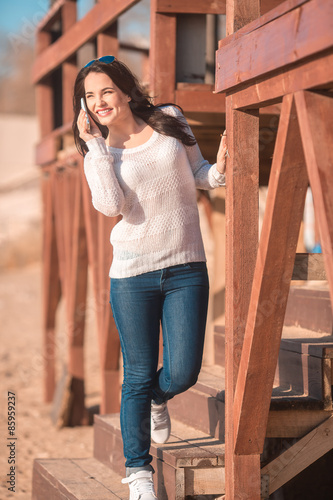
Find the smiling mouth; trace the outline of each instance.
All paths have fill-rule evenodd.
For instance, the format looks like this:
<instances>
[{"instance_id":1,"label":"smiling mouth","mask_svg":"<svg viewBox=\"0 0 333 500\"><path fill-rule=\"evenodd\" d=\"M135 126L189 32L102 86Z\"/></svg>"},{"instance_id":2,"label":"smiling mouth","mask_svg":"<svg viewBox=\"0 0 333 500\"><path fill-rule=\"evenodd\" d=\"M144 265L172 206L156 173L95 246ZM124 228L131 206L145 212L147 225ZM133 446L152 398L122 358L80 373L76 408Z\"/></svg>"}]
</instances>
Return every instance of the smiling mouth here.
<instances>
[{"instance_id":1,"label":"smiling mouth","mask_svg":"<svg viewBox=\"0 0 333 500\"><path fill-rule=\"evenodd\" d=\"M97 111L97 115L100 116L105 116L109 114L109 112L110 114L113 108L106 108L106 109L101 111Z\"/></svg>"}]
</instances>

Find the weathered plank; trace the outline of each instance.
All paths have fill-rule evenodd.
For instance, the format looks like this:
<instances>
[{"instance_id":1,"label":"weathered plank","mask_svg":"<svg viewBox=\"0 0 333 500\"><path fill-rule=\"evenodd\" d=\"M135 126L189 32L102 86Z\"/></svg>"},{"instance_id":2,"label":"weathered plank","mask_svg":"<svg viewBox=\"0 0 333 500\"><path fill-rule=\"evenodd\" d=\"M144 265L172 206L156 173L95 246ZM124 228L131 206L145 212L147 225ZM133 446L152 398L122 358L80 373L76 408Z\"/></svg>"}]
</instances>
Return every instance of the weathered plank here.
<instances>
[{"instance_id":1,"label":"weathered plank","mask_svg":"<svg viewBox=\"0 0 333 500\"><path fill-rule=\"evenodd\" d=\"M261 7L260 11L264 14L259 17L259 16L252 21L247 23L237 31L233 32L223 39L219 40L219 48L229 44L230 42L242 37L247 34L269 23L301 5L302 4L307 2L311 0L288 0L280 2L280 0L261 0ZM272 4L270 9L270 4Z\"/></svg>"},{"instance_id":2,"label":"weathered plank","mask_svg":"<svg viewBox=\"0 0 333 500\"><path fill-rule=\"evenodd\" d=\"M322 0L312 0L291 11L241 38L232 40L217 51L217 65L219 69L217 73L216 90L220 92L252 80L262 75L279 69L325 50L332 48L333 42L332 36L333 26L333 3ZM284 41L282 48L280 42L282 32Z\"/></svg>"},{"instance_id":3,"label":"weathered plank","mask_svg":"<svg viewBox=\"0 0 333 500\"><path fill-rule=\"evenodd\" d=\"M237 382L234 404L235 448L237 454L245 454L260 453L263 448L273 382L278 356L285 312L294 262L299 231L303 213L308 180L304 162L303 150L293 95L288 95L283 101L270 178L267 200L253 282L251 297Z\"/></svg>"},{"instance_id":4,"label":"weathered plank","mask_svg":"<svg viewBox=\"0 0 333 500\"><path fill-rule=\"evenodd\" d=\"M319 228L321 244L330 291L331 303L333 309L333 195L333 171L332 167L333 161L333 150L332 146L333 136L333 97L309 92L298 92L295 96L296 104L300 119L300 125L307 169L314 200L315 213Z\"/></svg>"},{"instance_id":5,"label":"weathered plank","mask_svg":"<svg viewBox=\"0 0 333 500\"><path fill-rule=\"evenodd\" d=\"M271 494L325 454L333 448L333 415L325 421L270 463L264 467L261 471L262 476L269 475L269 494Z\"/></svg>"},{"instance_id":6,"label":"weathered plank","mask_svg":"<svg viewBox=\"0 0 333 500\"><path fill-rule=\"evenodd\" d=\"M225 493L225 469L221 467L202 469L198 468L194 469L188 468L185 469L185 495L220 495Z\"/></svg>"},{"instance_id":7,"label":"weathered plank","mask_svg":"<svg viewBox=\"0 0 333 500\"><path fill-rule=\"evenodd\" d=\"M64 498L71 500L89 500L93 498L96 500L116 500L128 498L128 485L121 485L121 477L94 459L88 458L83 459L47 459L49 460L39 459L34 462L32 499L37 500Z\"/></svg>"}]
</instances>

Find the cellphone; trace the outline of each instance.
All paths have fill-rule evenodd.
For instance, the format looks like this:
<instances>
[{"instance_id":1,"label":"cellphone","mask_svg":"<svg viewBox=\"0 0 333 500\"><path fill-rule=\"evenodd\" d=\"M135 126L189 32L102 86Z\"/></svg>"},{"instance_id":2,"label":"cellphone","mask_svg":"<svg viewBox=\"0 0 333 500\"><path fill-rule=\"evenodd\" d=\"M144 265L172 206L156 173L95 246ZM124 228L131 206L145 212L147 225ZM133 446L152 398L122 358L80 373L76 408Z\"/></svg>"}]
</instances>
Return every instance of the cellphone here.
<instances>
[{"instance_id":1,"label":"cellphone","mask_svg":"<svg viewBox=\"0 0 333 500\"><path fill-rule=\"evenodd\" d=\"M84 110L86 118L88 131L90 131L90 122L87 109L85 103L84 98L81 98L81 108Z\"/></svg>"}]
</instances>

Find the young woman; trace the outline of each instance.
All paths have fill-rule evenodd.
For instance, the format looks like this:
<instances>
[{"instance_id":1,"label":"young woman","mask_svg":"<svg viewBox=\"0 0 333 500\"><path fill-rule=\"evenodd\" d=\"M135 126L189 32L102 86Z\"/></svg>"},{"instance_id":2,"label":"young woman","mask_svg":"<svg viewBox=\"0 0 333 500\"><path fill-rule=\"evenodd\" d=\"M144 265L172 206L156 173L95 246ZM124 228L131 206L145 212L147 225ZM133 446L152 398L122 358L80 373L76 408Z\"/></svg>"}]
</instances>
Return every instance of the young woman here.
<instances>
[{"instance_id":1,"label":"young woman","mask_svg":"<svg viewBox=\"0 0 333 500\"><path fill-rule=\"evenodd\" d=\"M88 64L78 72L74 89L74 114L73 129L77 148L84 157L84 170L92 195L92 203L97 210L108 216L123 215L122 220L112 229L113 260L110 271L110 301L121 344L124 366L121 408L121 427L126 463L126 478L122 481L129 484L131 500L153 500L156 496L153 485L150 446L151 438L158 443L166 442L170 434L170 421L166 401L195 384L201 367L209 289L205 254L200 230L195 188L210 189L225 185L226 136L222 137L216 164L212 165L204 160L194 137L181 111L174 105L154 105L130 70L113 56L105 56ZM163 367L158 369L158 358L160 322L163 330ZM87 124L85 113L80 107L80 98L84 98L89 115L90 129Z\"/></svg>"}]
</instances>

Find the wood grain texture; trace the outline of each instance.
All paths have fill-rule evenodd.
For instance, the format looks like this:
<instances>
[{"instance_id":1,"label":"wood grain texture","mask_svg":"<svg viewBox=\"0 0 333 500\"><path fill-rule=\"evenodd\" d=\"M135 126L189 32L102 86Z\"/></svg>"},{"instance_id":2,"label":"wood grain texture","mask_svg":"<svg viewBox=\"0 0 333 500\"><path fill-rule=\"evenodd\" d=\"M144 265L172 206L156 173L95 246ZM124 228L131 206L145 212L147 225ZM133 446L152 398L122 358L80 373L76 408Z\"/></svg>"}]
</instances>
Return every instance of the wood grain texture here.
<instances>
[{"instance_id":1,"label":"wood grain texture","mask_svg":"<svg viewBox=\"0 0 333 500\"><path fill-rule=\"evenodd\" d=\"M278 356L284 317L294 263L299 230L303 214L308 179L304 163L303 151L293 95L288 95L283 101L271 172L266 206L253 281L252 291L236 388L234 405L235 449L237 454L245 454L260 453L263 448L273 382Z\"/></svg>"},{"instance_id":2,"label":"wood grain texture","mask_svg":"<svg viewBox=\"0 0 333 500\"><path fill-rule=\"evenodd\" d=\"M262 75L279 69L325 50L332 48L333 42L332 36L333 26L333 4L324 0L311 0L277 18L272 22L264 25L252 32L229 42L217 51L217 72L216 91L222 92L249 81ZM282 47L280 42L282 35L284 40Z\"/></svg>"},{"instance_id":3,"label":"wood grain texture","mask_svg":"<svg viewBox=\"0 0 333 500\"><path fill-rule=\"evenodd\" d=\"M227 36L236 32L252 21L260 16L260 0L226 0L226 17L227 15L226 24L226 32Z\"/></svg>"},{"instance_id":4,"label":"wood grain texture","mask_svg":"<svg viewBox=\"0 0 333 500\"><path fill-rule=\"evenodd\" d=\"M256 500L260 500L260 466L259 455L245 456L240 457L234 454L234 431L232 414L235 388L244 333L247 311L249 304L258 240L258 195L259 173L259 111L254 111L247 113L233 111L233 96L226 97L226 126L228 137L228 146L230 157L227 161L226 200L226 343L225 353L226 373L226 409L225 413L226 425L226 500L232 500L246 497ZM237 2L239 8L246 8L245 2Z\"/></svg>"}]
</instances>

